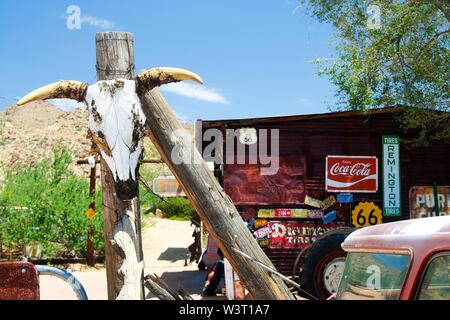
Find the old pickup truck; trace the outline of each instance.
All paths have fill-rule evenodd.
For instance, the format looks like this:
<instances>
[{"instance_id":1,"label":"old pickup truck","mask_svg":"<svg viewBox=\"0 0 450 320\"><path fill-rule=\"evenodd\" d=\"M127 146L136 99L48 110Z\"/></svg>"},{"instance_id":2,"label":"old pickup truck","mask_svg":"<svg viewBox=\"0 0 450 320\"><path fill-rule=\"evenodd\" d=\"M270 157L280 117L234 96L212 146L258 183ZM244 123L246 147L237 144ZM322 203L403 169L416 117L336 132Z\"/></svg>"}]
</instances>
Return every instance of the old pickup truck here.
<instances>
[{"instance_id":1,"label":"old pickup truck","mask_svg":"<svg viewBox=\"0 0 450 320\"><path fill-rule=\"evenodd\" d=\"M408 220L367 227L356 231L350 234L343 243L342 247L348 254L342 278L337 293L330 299L343 300L358 300L362 299L391 300L450 300L450 216L437 217Z\"/></svg>"}]
</instances>

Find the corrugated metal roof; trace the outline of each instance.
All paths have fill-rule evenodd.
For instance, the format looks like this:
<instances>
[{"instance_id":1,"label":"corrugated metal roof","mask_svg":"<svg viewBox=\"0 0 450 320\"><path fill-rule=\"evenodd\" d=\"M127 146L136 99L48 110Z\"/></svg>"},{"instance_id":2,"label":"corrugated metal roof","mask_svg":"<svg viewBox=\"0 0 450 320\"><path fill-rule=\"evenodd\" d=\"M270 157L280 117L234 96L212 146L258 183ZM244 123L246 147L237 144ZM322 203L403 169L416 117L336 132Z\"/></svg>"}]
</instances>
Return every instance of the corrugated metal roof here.
<instances>
[{"instance_id":1,"label":"corrugated metal roof","mask_svg":"<svg viewBox=\"0 0 450 320\"><path fill-rule=\"evenodd\" d=\"M203 126L208 127L213 127L220 126L224 124L231 125L247 125L269 123L277 123L302 121L324 119L339 118L360 116L364 116L368 117L372 115L389 113L392 114L398 114L404 109L400 107L389 107L391 108L374 109L370 109L363 111L344 111L325 113L318 114L296 115L282 116L238 119L205 120L200 120L203 121Z\"/></svg>"}]
</instances>

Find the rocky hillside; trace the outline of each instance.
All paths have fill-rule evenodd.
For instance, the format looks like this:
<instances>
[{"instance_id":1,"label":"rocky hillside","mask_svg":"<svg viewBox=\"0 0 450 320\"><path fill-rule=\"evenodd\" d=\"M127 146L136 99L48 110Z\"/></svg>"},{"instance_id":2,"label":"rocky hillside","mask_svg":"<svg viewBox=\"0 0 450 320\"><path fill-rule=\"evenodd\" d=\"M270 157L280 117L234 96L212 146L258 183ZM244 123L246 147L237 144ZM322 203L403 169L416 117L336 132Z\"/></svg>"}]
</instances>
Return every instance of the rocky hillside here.
<instances>
[{"instance_id":1,"label":"rocky hillside","mask_svg":"<svg viewBox=\"0 0 450 320\"><path fill-rule=\"evenodd\" d=\"M69 150L75 159L84 157L88 154L90 146L90 141L86 138L87 110L79 108L72 112L65 112L56 108L49 103L41 101L42 102L34 102L21 107L13 105L0 112L0 162L9 167L22 163L33 163L42 159L52 154L52 148L55 147L59 148L63 147ZM73 165L72 169L78 174L82 174L89 168L83 168L79 166Z\"/></svg>"},{"instance_id":2,"label":"rocky hillside","mask_svg":"<svg viewBox=\"0 0 450 320\"><path fill-rule=\"evenodd\" d=\"M87 137L87 124L88 114L86 108L78 108L71 112L66 112L58 109L48 102L41 101L30 103L24 106L12 105L0 112L0 163L9 167L22 163L33 163L51 155L53 146L59 148L63 147L71 152L74 160L85 159L90 150L91 142ZM147 137L144 139L145 158L154 158L159 156L155 148ZM84 165L80 166L73 163L71 169L79 175L88 176L89 168ZM191 125L185 125L189 130L193 131ZM155 166L154 169L161 170L162 166ZM143 171L147 172L149 169L147 164ZM0 171L0 181L4 178Z\"/></svg>"}]
</instances>

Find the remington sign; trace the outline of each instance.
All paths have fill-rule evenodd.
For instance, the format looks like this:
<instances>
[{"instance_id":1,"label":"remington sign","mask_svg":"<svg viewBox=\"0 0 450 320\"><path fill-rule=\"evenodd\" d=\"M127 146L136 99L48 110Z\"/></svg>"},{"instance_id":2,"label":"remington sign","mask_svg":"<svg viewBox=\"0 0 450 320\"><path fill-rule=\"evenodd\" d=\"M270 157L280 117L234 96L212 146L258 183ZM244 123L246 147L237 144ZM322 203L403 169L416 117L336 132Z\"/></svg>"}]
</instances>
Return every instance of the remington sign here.
<instances>
[{"instance_id":1,"label":"remington sign","mask_svg":"<svg viewBox=\"0 0 450 320\"><path fill-rule=\"evenodd\" d=\"M400 138L397 136L382 136L383 154L383 162L382 166L383 174L383 212L384 216L401 216L401 200L400 177L400 161L399 156L400 150Z\"/></svg>"}]
</instances>

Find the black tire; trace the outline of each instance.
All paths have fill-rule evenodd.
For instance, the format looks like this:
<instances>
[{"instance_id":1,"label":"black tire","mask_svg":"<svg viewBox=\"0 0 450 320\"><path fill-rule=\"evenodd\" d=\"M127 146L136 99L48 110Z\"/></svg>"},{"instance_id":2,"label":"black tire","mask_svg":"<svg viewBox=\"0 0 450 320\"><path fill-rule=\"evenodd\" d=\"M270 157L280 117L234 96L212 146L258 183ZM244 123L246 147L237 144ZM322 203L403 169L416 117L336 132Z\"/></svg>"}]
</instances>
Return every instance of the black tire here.
<instances>
[{"instance_id":1,"label":"black tire","mask_svg":"<svg viewBox=\"0 0 450 320\"><path fill-rule=\"evenodd\" d=\"M309 294L321 300L327 299L332 293L327 290L323 282L323 273L328 263L337 258L342 257L346 257L347 253L340 247L345 238L354 230L349 228L344 228L346 229L334 230L323 235L310 246L303 259L301 277L300 283L301 289L305 291ZM308 298L311 298L306 295L300 290L299 294Z\"/></svg>"},{"instance_id":2,"label":"black tire","mask_svg":"<svg viewBox=\"0 0 450 320\"><path fill-rule=\"evenodd\" d=\"M300 251L295 260L294 263L292 271L292 280L296 282L298 282L300 281L302 266L304 258L306 254L310 247L311 246L307 246Z\"/></svg>"}]
</instances>

